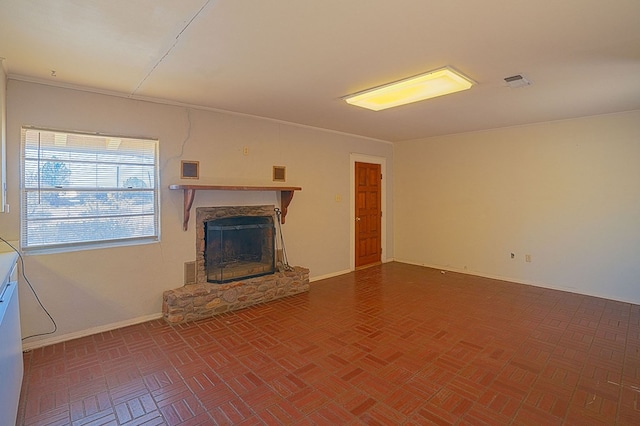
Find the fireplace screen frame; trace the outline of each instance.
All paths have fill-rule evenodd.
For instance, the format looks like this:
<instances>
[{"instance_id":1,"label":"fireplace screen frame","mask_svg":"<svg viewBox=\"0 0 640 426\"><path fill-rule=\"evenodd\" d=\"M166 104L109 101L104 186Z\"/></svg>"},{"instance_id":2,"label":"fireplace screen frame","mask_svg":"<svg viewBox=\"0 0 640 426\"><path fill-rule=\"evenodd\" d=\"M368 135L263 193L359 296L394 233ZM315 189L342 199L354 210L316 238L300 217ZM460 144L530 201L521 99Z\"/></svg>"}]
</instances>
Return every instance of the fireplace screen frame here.
<instances>
[{"instance_id":1,"label":"fireplace screen frame","mask_svg":"<svg viewBox=\"0 0 640 426\"><path fill-rule=\"evenodd\" d=\"M210 283L219 284L267 275L275 273L276 232L273 215L265 216L243 215L212 219L204 223L205 230L204 237L205 241L204 262L206 281Z\"/></svg>"}]
</instances>

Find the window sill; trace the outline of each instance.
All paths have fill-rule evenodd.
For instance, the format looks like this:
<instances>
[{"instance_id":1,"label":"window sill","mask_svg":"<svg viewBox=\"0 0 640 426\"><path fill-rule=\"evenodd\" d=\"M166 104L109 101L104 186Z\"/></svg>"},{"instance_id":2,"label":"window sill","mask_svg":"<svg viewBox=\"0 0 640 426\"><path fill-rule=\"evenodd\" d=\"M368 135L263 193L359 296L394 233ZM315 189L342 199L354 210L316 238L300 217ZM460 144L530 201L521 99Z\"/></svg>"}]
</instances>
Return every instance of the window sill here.
<instances>
[{"instance_id":1,"label":"window sill","mask_svg":"<svg viewBox=\"0 0 640 426\"><path fill-rule=\"evenodd\" d=\"M27 248L21 247L21 252L25 255L29 256L34 255L40 255L55 254L90 250L107 249L152 244L159 243L160 239L157 237L150 237L148 238L142 239L115 241L94 243L90 244L74 245L65 245L46 247L39 247Z\"/></svg>"}]
</instances>

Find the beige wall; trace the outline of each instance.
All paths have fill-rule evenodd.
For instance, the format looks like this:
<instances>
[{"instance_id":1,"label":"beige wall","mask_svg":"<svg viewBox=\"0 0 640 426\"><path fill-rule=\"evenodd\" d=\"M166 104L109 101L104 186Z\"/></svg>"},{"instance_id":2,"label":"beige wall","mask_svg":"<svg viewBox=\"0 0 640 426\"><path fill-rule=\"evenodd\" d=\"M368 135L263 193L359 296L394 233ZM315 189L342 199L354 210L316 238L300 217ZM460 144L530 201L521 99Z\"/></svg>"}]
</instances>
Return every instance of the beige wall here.
<instances>
[{"instance_id":1,"label":"beige wall","mask_svg":"<svg viewBox=\"0 0 640 426\"><path fill-rule=\"evenodd\" d=\"M17 241L19 234L19 181L20 127L24 125L159 138L160 144L161 186L161 243L25 257L26 271L43 302L58 322L59 332L40 342L50 342L155 316L160 313L162 291L182 286L184 261L195 260L195 236L193 222L186 233L182 231L182 191L168 191L168 184L180 183L179 168L181 159L200 161L201 180L181 183L270 185L273 164L287 166L287 184L304 188L295 194L283 230L290 264L310 267L312 279L348 271L350 263L350 153L357 153L386 158L389 175L387 179L388 194L392 185L392 144L255 118L152 103L13 80L8 81L8 165L7 170L9 213L0 215L0 237ZM249 204L277 204L275 192L203 192L197 192L192 214L198 206ZM21 281L23 335L48 331L50 327L45 315L37 306L25 283ZM392 197L388 195L385 218L388 232L386 257L393 257ZM243 155L243 147L249 147L249 155ZM38 339L31 339L28 344L37 345ZM341 202L336 202L336 195L343 197Z\"/></svg>"},{"instance_id":2,"label":"beige wall","mask_svg":"<svg viewBox=\"0 0 640 426\"><path fill-rule=\"evenodd\" d=\"M395 260L544 286L640 304L640 111L403 142L395 145L394 164ZM525 262L525 254L531 254L531 263ZM509 258L512 251L516 259Z\"/></svg>"}]
</instances>

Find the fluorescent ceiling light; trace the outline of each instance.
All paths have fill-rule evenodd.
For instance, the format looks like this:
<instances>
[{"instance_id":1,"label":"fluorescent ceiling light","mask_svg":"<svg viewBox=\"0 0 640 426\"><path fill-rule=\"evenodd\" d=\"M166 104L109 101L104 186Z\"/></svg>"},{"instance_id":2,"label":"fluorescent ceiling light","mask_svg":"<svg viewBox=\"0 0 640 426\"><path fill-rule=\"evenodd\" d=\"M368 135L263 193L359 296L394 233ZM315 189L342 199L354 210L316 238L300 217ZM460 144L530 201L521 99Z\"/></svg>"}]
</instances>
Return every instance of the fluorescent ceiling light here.
<instances>
[{"instance_id":1,"label":"fluorescent ceiling light","mask_svg":"<svg viewBox=\"0 0 640 426\"><path fill-rule=\"evenodd\" d=\"M439 69L395 82L363 91L344 97L347 103L376 111L432 98L469 89L474 85L474 81L449 67L444 67Z\"/></svg>"}]
</instances>

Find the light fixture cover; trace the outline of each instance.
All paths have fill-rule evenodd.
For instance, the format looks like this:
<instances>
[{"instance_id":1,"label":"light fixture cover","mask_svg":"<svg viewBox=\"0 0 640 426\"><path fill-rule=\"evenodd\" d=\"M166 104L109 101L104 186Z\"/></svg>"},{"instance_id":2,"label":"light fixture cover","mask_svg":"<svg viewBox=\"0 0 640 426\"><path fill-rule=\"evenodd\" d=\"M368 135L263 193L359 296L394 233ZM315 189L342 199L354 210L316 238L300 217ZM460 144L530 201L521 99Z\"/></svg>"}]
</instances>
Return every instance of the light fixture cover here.
<instances>
[{"instance_id":1,"label":"light fixture cover","mask_svg":"<svg viewBox=\"0 0 640 426\"><path fill-rule=\"evenodd\" d=\"M376 111L428 99L469 89L474 85L474 81L449 67L444 67L426 73L363 91L344 97L347 103Z\"/></svg>"}]
</instances>

